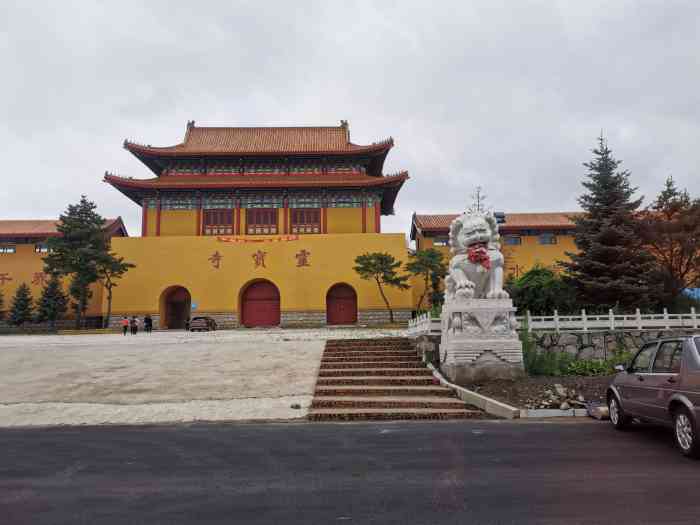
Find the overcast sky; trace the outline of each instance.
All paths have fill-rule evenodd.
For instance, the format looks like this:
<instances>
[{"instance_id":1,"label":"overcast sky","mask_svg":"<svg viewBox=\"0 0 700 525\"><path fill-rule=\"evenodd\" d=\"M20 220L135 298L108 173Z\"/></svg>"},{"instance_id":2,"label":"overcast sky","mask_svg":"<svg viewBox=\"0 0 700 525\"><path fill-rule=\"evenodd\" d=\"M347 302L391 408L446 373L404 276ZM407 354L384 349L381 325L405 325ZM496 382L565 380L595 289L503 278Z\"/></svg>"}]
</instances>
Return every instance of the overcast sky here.
<instances>
[{"instance_id":1,"label":"overcast sky","mask_svg":"<svg viewBox=\"0 0 700 525\"><path fill-rule=\"evenodd\" d=\"M85 192L105 217L123 216L132 236L140 233L140 208L101 180L105 170L137 178L149 178L151 172L121 146L125 138L155 145L172 145L181 141L189 118L201 126L334 125L347 118L354 143L363 144L393 136L396 143L385 164L386 173L407 169L411 177L397 198L396 216L384 218L384 231L409 231L411 213L459 212L468 206L474 186L482 185L493 208L506 211L574 211L586 160L602 129L643 195L653 197L669 174L695 195L700 195L700 5L697 1L519 2L298 1L144 2L3 1L0 7L0 149L2 153L1 218L53 218Z\"/></svg>"}]
</instances>

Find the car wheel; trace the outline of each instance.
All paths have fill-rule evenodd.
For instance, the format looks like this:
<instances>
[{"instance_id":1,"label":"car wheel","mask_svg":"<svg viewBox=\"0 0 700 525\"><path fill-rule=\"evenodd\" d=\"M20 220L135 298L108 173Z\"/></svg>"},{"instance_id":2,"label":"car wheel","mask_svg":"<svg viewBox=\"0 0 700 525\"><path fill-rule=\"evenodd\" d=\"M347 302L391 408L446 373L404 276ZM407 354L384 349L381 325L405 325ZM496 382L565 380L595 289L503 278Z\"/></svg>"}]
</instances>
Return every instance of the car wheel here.
<instances>
[{"instance_id":1,"label":"car wheel","mask_svg":"<svg viewBox=\"0 0 700 525\"><path fill-rule=\"evenodd\" d=\"M610 421L617 430L625 430L630 426L631 420L624 412L617 397L614 394L609 397L608 404Z\"/></svg>"},{"instance_id":2,"label":"car wheel","mask_svg":"<svg viewBox=\"0 0 700 525\"><path fill-rule=\"evenodd\" d=\"M682 454L688 457L696 458L700 457L700 445L696 436L695 424L689 410L685 407L680 407L673 413L674 433L676 443Z\"/></svg>"}]
</instances>

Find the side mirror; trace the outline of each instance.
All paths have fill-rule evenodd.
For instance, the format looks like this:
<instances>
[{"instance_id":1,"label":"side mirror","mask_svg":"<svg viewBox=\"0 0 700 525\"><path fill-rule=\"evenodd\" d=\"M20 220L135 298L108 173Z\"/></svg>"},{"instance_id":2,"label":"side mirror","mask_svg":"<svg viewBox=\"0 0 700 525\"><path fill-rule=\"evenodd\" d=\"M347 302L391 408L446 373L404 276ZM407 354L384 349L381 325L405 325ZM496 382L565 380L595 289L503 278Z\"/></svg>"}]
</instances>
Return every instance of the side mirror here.
<instances>
[{"instance_id":1,"label":"side mirror","mask_svg":"<svg viewBox=\"0 0 700 525\"><path fill-rule=\"evenodd\" d=\"M621 364L619 364L615 366L614 369L616 372L625 372L626 370L625 366Z\"/></svg>"}]
</instances>

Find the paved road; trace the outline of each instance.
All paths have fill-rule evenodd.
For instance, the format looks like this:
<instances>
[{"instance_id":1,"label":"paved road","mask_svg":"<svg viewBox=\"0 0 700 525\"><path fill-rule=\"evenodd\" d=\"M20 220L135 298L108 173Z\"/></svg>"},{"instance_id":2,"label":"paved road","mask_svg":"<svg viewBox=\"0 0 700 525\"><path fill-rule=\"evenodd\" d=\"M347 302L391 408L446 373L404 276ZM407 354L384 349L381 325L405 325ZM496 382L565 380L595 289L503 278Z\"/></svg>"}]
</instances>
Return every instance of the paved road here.
<instances>
[{"instance_id":1,"label":"paved road","mask_svg":"<svg viewBox=\"0 0 700 525\"><path fill-rule=\"evenodd\" d=\"M215 523L256 524L497 524L700 523L700 463L687 460L675 453L669 432L658 429L638 429L622 436L604 424L594 422L566 423L470 421L464 422L361 424L246 424L155 427L109 427L0 430L0 524L81 524L124 523L134 524Z\"/></svg>"}]
</instances>

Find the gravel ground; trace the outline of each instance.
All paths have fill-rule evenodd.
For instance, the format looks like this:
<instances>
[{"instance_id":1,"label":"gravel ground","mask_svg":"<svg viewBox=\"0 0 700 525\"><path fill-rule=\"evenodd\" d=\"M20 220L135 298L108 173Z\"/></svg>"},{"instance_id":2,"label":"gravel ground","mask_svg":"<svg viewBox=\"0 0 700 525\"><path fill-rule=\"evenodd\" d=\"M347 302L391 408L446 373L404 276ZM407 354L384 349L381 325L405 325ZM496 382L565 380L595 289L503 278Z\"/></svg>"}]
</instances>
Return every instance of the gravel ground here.
<instances>
[{"instance_id":1,"label":"gravel ground","mask_svg":"<svg viewBox=\"0 0 700 525\"><path fill-rule=\"evenodd\" d=\"M271 329L267 330L237 330L206 333L158 332L137 335L5 336L0 338L0 427L44 425L157 423L167 422L291 419L306 417L325 341L332 338L365 338L403 335L401 330L341 329ZM291 409L292 404L299 404L301 409Z\"/></svg>"},{"instance_id":2,"label":"gravel ground","mask_svg":"<svg viewBox=\"0 0 700 525\"><path fill-rule=\"evenodd\" d=\"M516 381L494 381L469 385L468 388L485 395L519 408L524 408L531 400L543 399L545 390L554 390L554 385L559 384L568 389L572 389L583 395L586 401L604 402L607 388L614 376L584 377L576 376L549 377L545 376L532 376Z\"/></svg>"}]
</instances>

